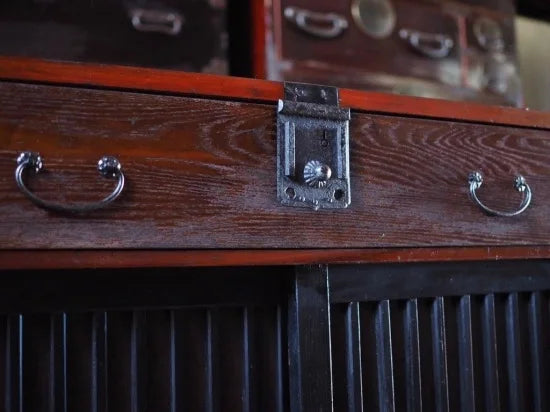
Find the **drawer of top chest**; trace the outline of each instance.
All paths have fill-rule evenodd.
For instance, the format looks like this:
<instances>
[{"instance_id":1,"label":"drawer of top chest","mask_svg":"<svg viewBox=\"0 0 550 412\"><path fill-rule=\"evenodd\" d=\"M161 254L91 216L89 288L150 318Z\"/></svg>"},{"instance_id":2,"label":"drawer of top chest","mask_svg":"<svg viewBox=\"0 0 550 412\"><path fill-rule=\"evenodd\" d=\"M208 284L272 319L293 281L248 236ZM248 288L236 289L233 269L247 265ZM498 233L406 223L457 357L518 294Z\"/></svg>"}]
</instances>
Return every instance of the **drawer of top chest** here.
<instances>
[{"instance_id":1,"label":"drawer of top chest","mask_svg":"<svg viewBox=\"0 0 550 412\"><path fill-rule=\"evenodd\" d=\"M317 210L282 205L277 193L276 105L110 91L4 83L0 87L0 248L348 248L410 246L549 245L550 185L550 131L360 113L351 113L349 156L351 203L347 208ZM47 210L30 201L19 188L14 177L17 157L24 151L40 152L44 171L24 170L21 175L24 186L39 199L63 205L81 205L100 201L116 189L117 179L106 179L97 173L96 162L105 155L116 156L127 180L119 196L103 209L79 213ZM533 198L523 212L513 217L489 216L480 205L503 212L516 212L529 191L518 192L513 181L522 174ZM468 178L471 172L480 172L485 181L475 192L479 204L472 199Z\"/></svg>"},{"instance_id":2,"label":"drawer of top chest","mask_svg":"<svg viewBox=\"0 0 550 412\"><path fill-rule=\"evenodd\" d=\"M169 68L181 70L224 74L228 74L227 27L227 7L225 0L113 0L29 1L7 0L0 2L0 54L38 57L60 60Z\"/></svg>"}]
</instances>

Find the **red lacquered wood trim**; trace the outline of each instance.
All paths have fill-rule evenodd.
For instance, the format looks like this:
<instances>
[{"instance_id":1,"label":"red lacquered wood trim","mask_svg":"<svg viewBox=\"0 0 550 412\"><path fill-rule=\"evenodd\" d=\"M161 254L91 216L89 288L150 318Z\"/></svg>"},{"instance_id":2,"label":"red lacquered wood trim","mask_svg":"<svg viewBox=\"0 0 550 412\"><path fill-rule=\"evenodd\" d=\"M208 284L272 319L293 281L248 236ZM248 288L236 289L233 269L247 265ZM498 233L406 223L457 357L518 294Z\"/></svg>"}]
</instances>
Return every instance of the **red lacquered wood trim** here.
<instances>
[{"instance_id":1,"label":"red lacquered wood trim","mask_svg":"<svg viewBox=\"0 0 550 412\"><path fill-rule=\"evenodd\" d=\"M340 89L340 101L342 106L354 108L370 112L398 114L408 116L415 116L439 119L517 126L546 129L550 128L550 112L544 112L525 109L486 105L468 102L462 102L404 96L398 96L384 93L359 91L346 89Z\"/></svg>"},{"instance_id":2,"label":"red lacquered wood trim","mask_svg":"<svg viewBox=\"0 0 550 412\"><path fill-rule=\"evenodd\" d=\"M171 93L189 95L199 95L266 102L273 102L282 97L283 88L281 83L261 80L163 70L132 67L44 61L37 59L14 57L0 57L0 79L72 85ZM461 102L393 95L381 93L341 89L340 94L340 101L343 106L363 111L430 118L550 129L550 113Z\"/></svg>"},{"instance_id":3,"label":"red lacquered wood trim","mask_svg":"<svg viewBox=\"0 0 550 412\"><path fill-rule=\"evenodd\" d=\"M253 67L254 77L258 79L266 79L266 33L265 10L264 0L252 0L252 16L253 40L252 38L253 46Z\"/></svg>"},{"instance_id":4,"label":"red lacquered wood trim","mask_svg":"<svg viewBox=\"0 0 550 412\"><path fill-rule=\"evenodd\" d=\"M187 267L256 266L279 265L293 265L327 263L336 264L437 262L530 259L550 259L550 247L470 247L468 248L415 248L375 249L287 250L151 250L144 251L132 250L103 251L99 250L36 250L0 251L0 270L27 269L68 269L103 268Z\"/></svg>"},{"instance_id":5,"label":"red lacquered wood trim","mask_svg":"<svg viewBox=\"0 0 550 412\"><path fill-rule=\"evenodd\" d=\"M105 65L47 61L38 59L14 57L0 57L0 79L26 81L56 84L100 87L105 88L126 89L140 91L163 92L191 95L201 95L234 99L240 99L272 102L283 96L283 88L281 83L251 79L217 75L143 68L128 66Z\"/></svg>"}]
</instances>

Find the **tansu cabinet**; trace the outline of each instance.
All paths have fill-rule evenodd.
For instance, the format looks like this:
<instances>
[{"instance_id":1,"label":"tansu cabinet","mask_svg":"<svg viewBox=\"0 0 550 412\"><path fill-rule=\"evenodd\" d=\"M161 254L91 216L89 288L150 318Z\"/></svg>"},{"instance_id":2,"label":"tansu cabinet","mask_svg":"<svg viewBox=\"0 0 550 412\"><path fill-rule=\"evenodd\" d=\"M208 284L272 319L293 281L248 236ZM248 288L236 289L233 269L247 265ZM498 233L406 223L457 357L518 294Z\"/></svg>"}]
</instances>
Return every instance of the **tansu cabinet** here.
<instances>
[{"instance_id":1,"label":"tansu cabinet","mask_svg":"<svg viewBox=\"0 0 550 412\"><path fill-rule=\"evenodd\" d=\"M0 353L0 401L7 411L188 411L362 411L449 411L548 410L550 331L550 222L550 116L537 112L314 86L135 68L50 62L23 58L0 58Z\"/></svg>"}]
</instances>

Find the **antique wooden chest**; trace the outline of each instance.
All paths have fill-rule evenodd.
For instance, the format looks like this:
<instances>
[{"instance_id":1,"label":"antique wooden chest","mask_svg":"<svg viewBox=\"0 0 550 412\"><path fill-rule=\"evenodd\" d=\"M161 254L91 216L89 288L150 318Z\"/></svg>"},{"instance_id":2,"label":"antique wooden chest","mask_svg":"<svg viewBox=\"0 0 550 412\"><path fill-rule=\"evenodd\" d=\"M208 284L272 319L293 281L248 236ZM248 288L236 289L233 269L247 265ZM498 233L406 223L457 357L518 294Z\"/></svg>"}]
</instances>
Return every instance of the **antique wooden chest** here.
<instances>
[{"instance_id":1,"label":"antique wooden chest","mask_svg":"<svg viewBox=\"0 0 550 412\"><path fill-rule=\"evenodd\" d=\"M327 87L125 67L49 62L23 58L0 58L0 392L5 410L178 411L189 410L238 411L548 410L550 327L550 221L550 116L534 111L388 95Z\"/></svg>"}]
</instances>

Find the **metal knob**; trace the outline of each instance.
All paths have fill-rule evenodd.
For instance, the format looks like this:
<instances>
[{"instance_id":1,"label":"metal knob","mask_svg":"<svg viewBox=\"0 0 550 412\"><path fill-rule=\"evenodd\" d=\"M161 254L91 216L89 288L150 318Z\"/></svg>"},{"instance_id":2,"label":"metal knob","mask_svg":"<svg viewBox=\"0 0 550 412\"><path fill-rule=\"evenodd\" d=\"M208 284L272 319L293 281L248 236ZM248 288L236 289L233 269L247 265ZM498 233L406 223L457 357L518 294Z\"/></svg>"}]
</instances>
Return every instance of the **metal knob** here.
<instances>
[{"instance_id":1,"label":"metal knob","mask_svg":"<svg viewBox=\"0 0 550 412\"><path fill-rule=\"evenodd\" d=\"M514 188L519 192L523 194L523 199L518 210L510 212L494 210L484 205L477 196L476 190L480 188L483 182L483 175L479 172L470 172L468 179L470 198L485 212L490 215L506 217L510 217L518 215L524 212L530 204L532 197L532 192L524 177L520 175L516 176L514 183Z\"/></svg>"},{"instance_id":2,"label":"metal knob","mask_svg":"<svg viewBox=\"0 0 550 412\"><path fill-rule=\"evenodd\" d=\"M318 188L326 186L327 182L331 177L332 173L331 169L328 165L324 164L317 160L311 160L305 165L303 174L305 182L311 187L316 187Z\"/></svg>"},{"instance_id":3,"label":"metal knob","mask_svg":"<svg viewBox=\"0 0 550 412\"><path fill-rule=\"evenodd\" d=\"M54 211L74 213L85 212L99 209L105 207L117 198L124 188L125 179L120 162L115 157L109 156L104 156L98 161L97 168L101 175L107 178L117 178L117 185L111 193L100 201L91 203L70 205L65 205L41 199L30 191L26 186L23 179L23 172L26 170L32 170L35 174L43 170L43 165L41 157L38 153L26 151L21 153L17 159L17 166L15 172L15 180L20 190L34 203L40 207Z\"/></svg>"}]
</instances>

